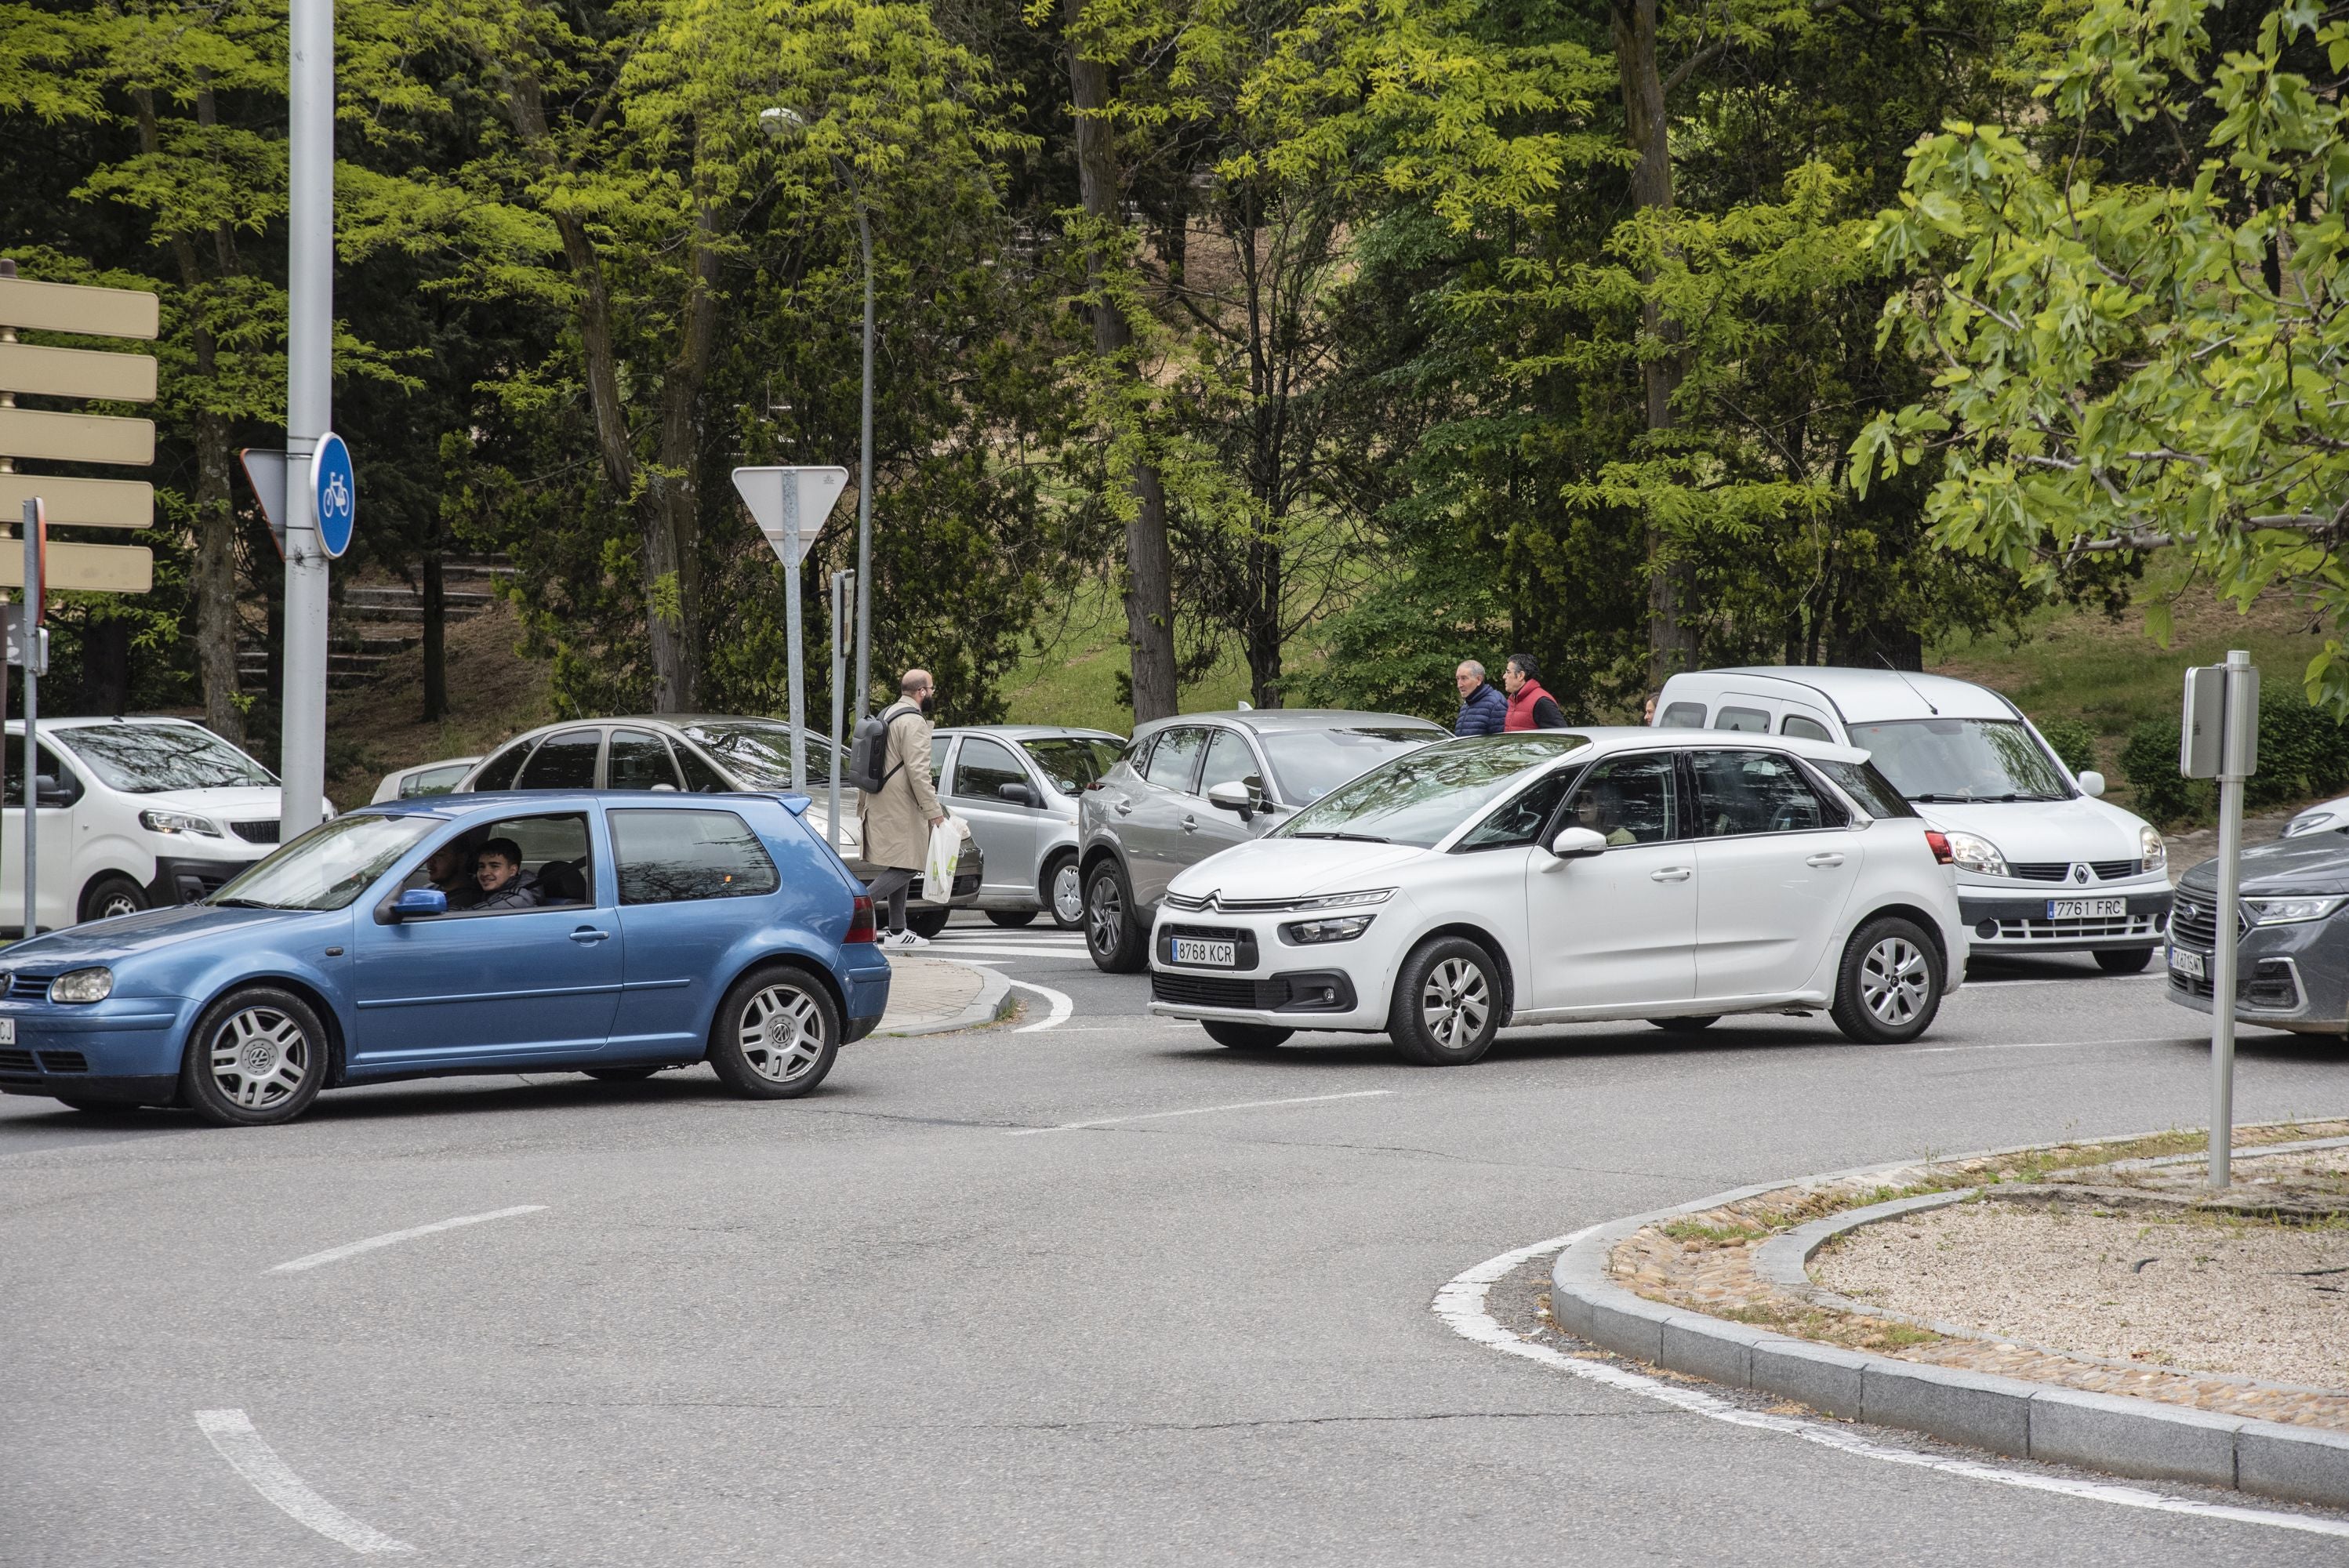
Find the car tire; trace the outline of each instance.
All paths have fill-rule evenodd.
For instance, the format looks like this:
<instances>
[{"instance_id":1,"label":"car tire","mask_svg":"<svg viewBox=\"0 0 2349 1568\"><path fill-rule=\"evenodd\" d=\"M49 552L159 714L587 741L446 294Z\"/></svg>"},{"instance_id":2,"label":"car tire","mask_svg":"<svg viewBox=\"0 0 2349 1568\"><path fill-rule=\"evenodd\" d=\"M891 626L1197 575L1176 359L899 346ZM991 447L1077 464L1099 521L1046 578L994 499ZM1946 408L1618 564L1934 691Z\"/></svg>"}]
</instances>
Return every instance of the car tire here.
<instances>
[{"instance_id":1,"label":"car tire","mask_svg":"<svg viewBox=\"0 0 2349 1568\"><path fill-rule=\"evenodd\" d=\"M1847 943L1837 980L1830 1017L1846 1037L1862 1044L1902 1044L1920 1037L1936 1016L1944 982L1940 958L1925 932L1914 923L1899 916L1884 916L1867 922Z\"/></svg>"},{"instance_id":2,"label":"car tire","mask_svg":"<svg viewBox=\"0 0 2349 1568\"><path fill-rule=\"evenodd\" d=\"M1148 936L1133 919L1133 900L1126 876L1115 860L1105 860L1093 872L1086 882L1085 925L1088 950L1097 967L1104 973L1129 974L1142 971L1147 964Z\"/></svg>"},{"instance_id":3,"label":"car tire","mask_svg":"<svg viewBox=\"0 0 2349 1568\"><path fill-rule=\"evenodd\" d=\"M1483 1057L1496 1035L1502 1017L1500 970L1487 949L1463 937L1441 936L1425 940L1406 957L1398 978L1391 1007L1390 1035L1405 1060L1420 1066L1465 1066Z\"/></svg>"},{"instance_id":4,"label":"car tire","mask_svg":"<svg viewBox=\"0 0 2349 1568\"><path fill-rule=\"evenodd\" d=\"M632 1082L648 1079L662 1069L657 1066L634 1066L628 1067L598 1068L582 1069L585 1075L598 1081L616 1082Z\"/></svg>"},{"instance_id":5,"label":"car tire","mask_svg":"<svg viewBox=\"0 0 2349 1568\"><path fill-rule=\"evenodd\" d=\"M274 986L251 985L230 992L202 1011L191 1033L180 1073L180 1102L217 1125L235 1127L274 1125L293 1120L309 1108L324 1085L331 1065L327 1029L311 1005L296 994Z\"/></svg>"},{"instance_id":6,"label":"car tire","mask_svg":"<svg viewBox=\"0 0 2349 1568\"><path fill-rule=\"evenodd\" d=\"M1705 1030L1719 1021L1719 1016L1698 1016L1652 1019L1649 1020L1657 1027L1676 1034L1694 1034Z\"/></svg>"},{"instance_id":7,"label":"car tire","mask_svg":"<svg viewBox=\"0 0 2349 1568\"><path fill-rule=\"evenodd\" d=\"M999 927L1016 929L1025 927L1032 923L1037 918L1038 911L987 911L988 921Z\"/></svg>"},{"instance_id":8,"label":"car tire","mask_svg":"<svg viewBox=\"0 0 2349 1568\"><path fill-rule=\"evenodd\" d=\"M119 873L109 873L96 878L84 889L78 903L78 920L87 922L144 911L150 907L150 901L144 889L129 876Z\"/></svg>"},{"instance_id":9,"label":"car tire","mask_svg":"<svg viewBox=\"0 0 2349 1568\"><path fill-rule=\"evenodd\" d=\"M1074 852L1066 852L1053 859L1040 880L1040 891L1045 909L1058 930L1081 931L1086 924L1082 879Z\"/></svg>"},{"instance_id":10,"label":"car tire","mask_svg":"<svg viewBox=\"0 0 2349 1568\"><path fill-rule=\"evenodd\" d=\"M1203 1027L1211 1039L1226 1047L1237 1049L1267 1049L1276 1047L1286 1042L1295 1033L1291 1029L1226 1020L1203 1020Z\"/></svg>"},{"instance_id":11,"label":"car tire","mask_svg":"<svg viewBox=\"0 0 2349 1568\"><path fill-rule=\"evenodd\" d=\"M906 918L906 929L926 939L935 938L947 927L951 912L948 908L940 908L908 911Z\"/></svg>"},{"instance_id":12,"label":"car tire","mask_svg":"<svg viewBox=\"0 0 2349 1568\"><path fill-rule=\"evenodd\" d=\"M2123 975L2141 973L2148 966L2155 953L2149 947L2126 950L2097 950L2093 954L2098 969L2106 975Z\"/></svg>"},{"instance_id":13,"label":"car tire","mask_svg":"<svg viewBox=\"0 0 2349 1568\"><path fill-rule=\"evenodd\" d=\"M772 965L754 971L736 982L720 1003L711 1027L708 1060L726 1087L742 1097L767 1099L797 1098L817 1088L833 1066L843 1033L839 1011L826 988L807 971L792 965Z\"/></svg>"}]
</instances>

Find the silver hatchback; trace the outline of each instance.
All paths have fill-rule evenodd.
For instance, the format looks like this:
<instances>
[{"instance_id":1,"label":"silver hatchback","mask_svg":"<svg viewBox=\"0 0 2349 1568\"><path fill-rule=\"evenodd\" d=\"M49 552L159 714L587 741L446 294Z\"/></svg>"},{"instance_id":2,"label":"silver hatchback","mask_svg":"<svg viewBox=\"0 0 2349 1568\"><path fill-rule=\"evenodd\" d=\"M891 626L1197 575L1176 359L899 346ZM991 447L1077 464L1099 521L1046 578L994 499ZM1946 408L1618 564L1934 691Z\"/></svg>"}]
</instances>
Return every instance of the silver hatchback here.
<instances>
[{"instance_id":1,"label":"silver hatchback","mask_svg":"<svg viewBox=\"0 0 2349 1568\"><path fill-rule=\"evenodd\" d=\"M1114 764L1126 743L1123 737L1100 730L1040 726L995 725L937 729L932 740L933 769L941 802L965 821L984 855L985 875L976 903L998 926L1024 927L1043 912L1062 930L1075 930L1084 923L1077 852L1079 797Z\"/></svg>"}]
</instances>

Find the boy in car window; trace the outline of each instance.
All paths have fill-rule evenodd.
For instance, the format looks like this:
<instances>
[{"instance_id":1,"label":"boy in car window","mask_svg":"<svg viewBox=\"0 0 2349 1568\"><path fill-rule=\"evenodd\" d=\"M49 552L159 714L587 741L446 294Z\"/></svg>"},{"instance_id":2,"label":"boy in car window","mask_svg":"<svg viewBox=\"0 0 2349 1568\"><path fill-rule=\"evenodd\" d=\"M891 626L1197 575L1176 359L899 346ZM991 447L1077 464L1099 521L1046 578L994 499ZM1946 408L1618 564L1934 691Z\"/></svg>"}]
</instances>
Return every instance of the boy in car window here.
<instances>
[{"instance_id":1,"label":"boy in car window","mask_svg":"<svg viewBox=\"0 0 2349 1568\"><path fill-rule=\"evenodd\" d=\"M523 869L521 850L512 839L501 837L490 839L481 846L476 858L475 877L481 897L471 907L477 912L536 908L542 902L533 877Z\"/></svg>"}]
</instances>

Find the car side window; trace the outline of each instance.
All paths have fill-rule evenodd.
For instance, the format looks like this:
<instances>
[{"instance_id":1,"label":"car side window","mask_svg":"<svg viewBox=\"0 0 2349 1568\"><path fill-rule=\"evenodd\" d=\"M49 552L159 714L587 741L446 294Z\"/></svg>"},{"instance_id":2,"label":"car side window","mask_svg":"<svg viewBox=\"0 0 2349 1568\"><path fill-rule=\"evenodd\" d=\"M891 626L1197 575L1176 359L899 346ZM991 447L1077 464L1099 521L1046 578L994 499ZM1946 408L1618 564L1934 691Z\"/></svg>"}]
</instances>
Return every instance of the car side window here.
<instances>
[{"instance_id":1,"label":"car side window","mask_svg":"<svg viewBox=\"0 0 2349 1568\"><path fill-rule=\"evenodd\" d=\"M1628 755L1604 758L1589 767L1574 789L1560 827L1578 826L1596 831L1612 847L1661 842L1676 838L1679 781L1674 755L1668 752Z\"/></svg>"},{"instance_id":2,"label":"car side window","mask_svg":"<svg viewBox=\"0 0 2349 1568\"><path fill-rule=\"evenodd\" d=\"M56 793L45 794L39 803L44 806L63 807L76 803L84 790L79 776L45 743L38 746L39 773L54 782ZM21 735L6 737L5 750L5 780L0 782L8 798L1 804L21 810L23 804L24 740Z\"/></svg>"},{"instance_id":3,"label":"car side window","mask_svg":"<svg viewBox=\"0 0 2349 1568\"><path fill-rule=\"evenodd\" d=\"M530 758L514 787L520 789L593 789L595 786L596 766L602 741L601 730L588 728L557 733L546 738Z\"/></svg>"},{"instance_id":4,"label":"car side window","mask_svg":"<svg viewBox=\"0 0 2349 1568\"><path fill-rule=\"evenodd\" d=\"M478 792L493 792L510 789L533 743L525 741L514 745L499 753L484 765L472 789Z\"/></svg>"},{"instance_id":5,"label":"car side window","mask_svg":"<svg viewBox=\"0 0 2349 1568\"><path fill-rule=\"evenodd\" d=\"M681 781L667 744L659 736L643 730L619 729L612 732L606 762L607 788L616 790L649 790L657 788L681 789Z\"/></svg>"},{"instance_id":6,"label":"car side window","mask_svg":"<svg viewBox=\"0 0 2349 1568\"><path fill-rule=\"evenodd\" d=\"M621 904L636 905L765 895L780 888L780 875L763 843L738 813L722 810L622 810L609 811Z\"/></svg>"},{"instance_id":7,"label":"car side window","mask_svg":"<svg viewBox=\"0 0 2349 1568\"><path fill-rule=\"evenodd\" d=\"M401 798L413 798L450 793L470 769L471 764L460 763L440 768L426 769L412 774L402 780L399 791Z\"/></svg>"},{"instance_id":8,"label":"car side window","mask_svg":"<svg viewBox=\"0 0 2349 1568\"><path fill-rule=\"evenodd\" d=\"M1697 702L1676 702L1666 706L1660 720L1660 727L1704 728L1706 711L1703 704Z\"/></svg>"},{"instance_id":9,"label":"car side window","mask_svg":"<svg viewBox=\"0 0 2349 1568\"><path fill-rule=\"evenodd\" d=\"M677 749L677 758L685 779L687 791L696 793L730 793L736 788L725 779L690 746L681 744Z\"/></svg>"},{"instance_id":10,"label":"car side window","mask_svg":"<svg viewBox=\"0 0 2349 1568\"><path fill-rule=\"evenodd\" d=\"M1007 804L999 792L1008 783L1031 788L1028 775L1009 751L999 742L983 736L966 736L955 761L952 794L959 798Z\"/></svg>"},{"instance_id":11,"label":"car side window","mask_svg":"<svg viewBox=\"0 0 2349 1568\"><path fill-rule=\"evenodd\" d=\"M1845 825L1847 813L1816 791L1793 758L1764 751L1713 750L1691 753L1695 778L1700 837L1720 837L1805 831Z\"/></svg>"},{"instance_id":12,"label":"car side window","mask_svg":"<svg viewBox=\"0 0 2349 1568\"><path fill-rule=\"evenodd\" d=\"M1188 791L1206 732L1195 727L1184 727L1161 733L1143 770L1143 778L1153 785L1177 791Z\"/></svg>"},{"instance_id":13,"label":"car side window","mask_svg":"<svg viewBox=\"0 0 2349 1568\"><path fill-rule=\"evenodd\" d=\"M942 782L943 771L954 738L934 734L930 739L929 769L934 789Z\"/></svg>"},{"instance_id":14,"label":"car side window","mask_svg":"<svg viewBox=\"0 0 2349 1568\"><path fill-rule=\"evenodd\" d=\"M1267 794L1260 768L1246 738L1236 730L1218 728L1213 731L1196 792L1204 796L1219 783L1237 782L1244 783L1257 799Z\"/></svg>"},{"instance_id":15,"label":"car side window","mask_svg":"<svg viewBox=\"0 0 2349 1568\"><path fill-rule=\"evenodd\" d=\"M584 905L591 903L594 880L591 843L586 817L578 811L511 818L465 830L444 841L403 884L403 889L440 888L450 899L447 918L524 913L543 908Z\"/></svg>"},{"instance_id":16,"label":"car side window","mask_svg":"<svg viewBox=\"0 0 2349 1568\"><path fill-rule=\"evenodd\" d=\"M1575 775L1570 769L1547 774L1495 810L1457 843L1456 851L1474 851L1505 848L1531 846L1541 841L1541 835Z\"/></svg>"},{"instance_id":17,"label":"car side window","mask_svg":"<svg viewBox=\"0 0 2349 1568\"><path fill-rule=\"evenodd\" d=\"M1780 727L1781 735L1821 741L1832 741L1834 738L1825 726L1813 719L1798 715L1789 714L1783 718Z\"/></svg>"},{"instance_id":18,"label":"car side window","mask_svg":"<svg viewBox=\"0 0 2349 1568\"><path fill-rule=\"evenodd\" d=\"M1766 711L1749 707L1723 707L1716 715L1712 728L1719 730L1767 734L1771 727L1770 717Z\"/></svg>"}]
</instances>

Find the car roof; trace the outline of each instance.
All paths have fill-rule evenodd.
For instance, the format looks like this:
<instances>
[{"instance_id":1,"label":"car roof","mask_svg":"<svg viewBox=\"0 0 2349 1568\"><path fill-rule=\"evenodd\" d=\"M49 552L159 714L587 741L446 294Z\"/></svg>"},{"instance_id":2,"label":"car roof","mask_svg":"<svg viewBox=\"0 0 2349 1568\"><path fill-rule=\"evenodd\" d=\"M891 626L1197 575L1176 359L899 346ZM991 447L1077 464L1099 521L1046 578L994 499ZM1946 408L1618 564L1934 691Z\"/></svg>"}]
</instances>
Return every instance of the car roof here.
<instances>
[{"instance_id":1,"label":"car roof","mask_svg":"<svg viewBox=\"0 0 2349 1568\"><path fill-rule=\"evenodd\" d=\"M1021 740L1036 738L1102 738L1123 744L1126 738L1112 731L1089 727L1030 724L988 724L935 727L933 734L938 738L960 735L986 735Z\"/></svg>"},{"instance_id":2,"label":"car roof","mask_svg":"<svg viewBox=\"0 0 2349 1568\"><path fill-rule=\"evenodd\" d=\"M430 815L452 819L459 815L492 814L522 808L537 815L597 804L655 809L683 809L717 802L761 800L780 802L795 799L810 799L785 791L684 792L661 790L509 790L490 792L463 792L398 799L360 806L343 815Z\"/></svg>"},{"instance_id":3,"label":"car roof","mask_svg":"<svg viewBox=\"0 0 2349 1568\"><path fill-rule=\"evenodd\" d=\"M1702 684L1712 690L1735 690L1743 681L1754 696L1802 697L1806 689L1815 699L1824 698L1847 724L1937 717L2005 719L2020 717L2011 702L1991 688L1949 676L1887 669L1825 666L1741 666L1677 675L1665 686L1668 697L1679 683Z\"/></svg>"},{"instance_id":4,"label":"car roof","mask_svg":"<svg viewBox=\"0 0 2349 1568\"><path fill-rule=\"evenodd\" d=\"M198 721L177 716L100 715L51 717L44 715L38 720L40 728L45 731L116 725L156 726L203 729L207 733L215 733ZM7 720L6 727L8 733L21 734L24 728L21 717Z\"/></svg>"},{"instance_id":5,"label":"car roof","mask_svg":"<svg viewBox=\"0 0 2349 1568\"><path fill-rule=\"evenodd\" d=\"M1258 735L1370 727L1401 727L1424 729L1439 737L1450 733L1442 727L1414 716L1338 709L1269 709L1250 708L1189 713L1137 724L1134 738L1174 726L1186 723L1216 722L1250 729Z\"/></svg>"}]
</instances>

